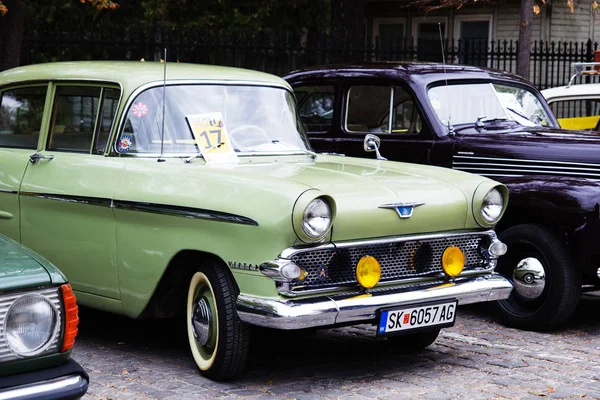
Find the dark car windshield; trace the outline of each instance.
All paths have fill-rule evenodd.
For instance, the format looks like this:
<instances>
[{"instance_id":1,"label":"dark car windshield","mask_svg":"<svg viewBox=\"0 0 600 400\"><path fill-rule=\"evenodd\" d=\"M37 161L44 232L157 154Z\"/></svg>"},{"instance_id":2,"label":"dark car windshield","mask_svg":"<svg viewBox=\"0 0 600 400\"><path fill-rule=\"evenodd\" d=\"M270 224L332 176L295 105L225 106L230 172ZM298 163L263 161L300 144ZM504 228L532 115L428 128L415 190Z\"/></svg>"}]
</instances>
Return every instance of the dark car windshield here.
<instances>
[{"instance_id":1,"label":"dark car windshield","mask_svg":"<svg viewBox=\"0 0 600 400\"><path fill-rule=\"evenodd\" d=\"M439 119L444 125L474 124L478 121L483 122L487 120L496 122L504 120L515 122L523 126L545 126L549 127L553 126L552 122L535 93L520 87L490 83L465 83L461 84L443 85L430 88L428 92L429 100Z\"/></svg>"}]
</instances>

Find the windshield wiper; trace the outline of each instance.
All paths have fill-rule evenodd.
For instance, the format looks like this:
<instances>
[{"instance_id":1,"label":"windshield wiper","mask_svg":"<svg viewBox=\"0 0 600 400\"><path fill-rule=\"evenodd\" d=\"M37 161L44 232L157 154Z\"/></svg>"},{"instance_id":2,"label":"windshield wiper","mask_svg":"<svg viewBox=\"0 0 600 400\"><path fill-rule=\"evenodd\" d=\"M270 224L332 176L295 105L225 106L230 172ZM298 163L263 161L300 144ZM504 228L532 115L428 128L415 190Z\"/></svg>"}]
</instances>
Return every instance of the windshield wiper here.
<instances>
[{"instance_id":1,"label":"windshield wiper","mask_svg":"<svg viewBox=\"0 0 600 400\"><path fill-rule=\"evenodd\" d=\"M200 152L199 152L195 154L191 156L190 156L183 161L186 163L191 163L192 160L199 157L203 157L203 154Z\"/></svg>"},{"instance_id":2,"label":"windshield wiper","mask_svg":"<svg viewBox=\"0 0 600 400\"><path fill-rule=\"evenodd\" d=\"M485 116L482 116L478 117L475 123L476 126L480 128L484 127L486 123L492 123L508 121L508 118L488 118Z\"/></svg>"}]
</instances>

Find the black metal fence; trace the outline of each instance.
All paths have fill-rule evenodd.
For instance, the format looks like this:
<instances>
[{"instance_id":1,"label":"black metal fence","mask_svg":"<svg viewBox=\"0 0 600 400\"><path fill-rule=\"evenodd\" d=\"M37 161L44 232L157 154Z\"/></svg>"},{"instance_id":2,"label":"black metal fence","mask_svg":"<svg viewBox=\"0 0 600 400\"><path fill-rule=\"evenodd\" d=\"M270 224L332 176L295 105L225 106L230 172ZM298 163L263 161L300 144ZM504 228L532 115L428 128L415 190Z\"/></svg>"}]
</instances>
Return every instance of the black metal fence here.
<instances>
[{"instance_id":1,"label":"black metal fence","mask_svg":"<svg viewBox=\"0 0 600 400\"><path fill-rule=\"evenodd\" d=\"M157 29L153 27L108 27L98 26L94 30L84 27L73 26L69 31L61 30L50 31L28 30L24 37L21 65L49 61L112 59L110 60L159 60L165 47L168 52L168 61L174 61L243 67L283 75L292 70L317 65L344 62L379 61L442 61L442 52L446 62L490 67L511 72L516 72L517 41L447 40L442 43L438 41L416 41L410 38L389 43L380 43L377 37L372 45L350 48L337 46L325 34L314 37L287 33L275 36L264 33L256 35L231 35L195 29ZM590 40L583 42L555 42L533 41L529 80L541 89L566 84L572 74L571 63L593 61L593 56L598 44Z\"/></svg>"}]
</instances>

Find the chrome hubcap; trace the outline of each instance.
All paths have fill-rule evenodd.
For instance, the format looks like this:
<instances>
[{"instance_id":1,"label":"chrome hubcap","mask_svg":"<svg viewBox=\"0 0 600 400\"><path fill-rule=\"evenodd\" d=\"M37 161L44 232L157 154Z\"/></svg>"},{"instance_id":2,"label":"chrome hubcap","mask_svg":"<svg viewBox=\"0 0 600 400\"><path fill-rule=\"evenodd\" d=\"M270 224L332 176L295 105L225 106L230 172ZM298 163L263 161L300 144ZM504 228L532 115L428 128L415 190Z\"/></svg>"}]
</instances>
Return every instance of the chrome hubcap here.
<instances>
[{"instance_id":1,"label":"chrome hubcap","mask_svg":"<svg viewBox=\"0 0 600 400\"><path fill-rule=\"evenodd\" d=\"M211 335L211 329L213 317L208 301L205 297L201 297L194 305L192 316L192 324L195 338L200 346L205 346L209 342Z\"/></svg>"},{"instance_id":2,"label":"chrome hubcap","mask_svg":"<svg viewBox=\"0 0 600 400\"><path fill-rule=\"evenodd\" d=\"M533 256L520 260L513 272L513 278L514 290L521 296L526 299L531 300L538 298L542 293L545 287L546 277L544 268L541 262Z\"/></svg>"}]
</instances>

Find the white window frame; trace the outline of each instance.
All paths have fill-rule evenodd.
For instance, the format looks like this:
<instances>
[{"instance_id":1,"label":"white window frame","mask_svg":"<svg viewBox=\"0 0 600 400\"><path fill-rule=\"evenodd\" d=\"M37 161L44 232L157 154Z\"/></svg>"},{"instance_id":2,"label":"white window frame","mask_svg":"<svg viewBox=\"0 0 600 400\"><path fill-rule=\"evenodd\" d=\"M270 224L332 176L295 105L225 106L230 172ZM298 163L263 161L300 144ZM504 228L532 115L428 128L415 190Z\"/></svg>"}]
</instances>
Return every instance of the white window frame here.
<instances>
[{"instance_id":1,"label":"white window frame","mask_svg":"<svg viewBox=\"0 0 600 400\"><path fill-rule=\"evenodd\" d=\"M455 15L454 22L454 33L453 38L456 43L461 39L461 32L462 22L475 22L488 21L488 42L492 42L493 22L493 14L462 14L460 15ZM487 67L491 67L491 60L489 56L486 65Z\"/></svg>"},{"instance_id":2,"label":"white window frame","mask_svg":"<svg viewBox=\"0 0 600 400\"><path fill-rule=\"evenodd\" d=\"M418 28L420 24L425 23L444 23L444 29L442 33L443 37L442 39L448 39L448 17L439 16L441 17L412 17L412 37L415 44L419 43L418 42Z\"/></svg>"}]
</instances>

